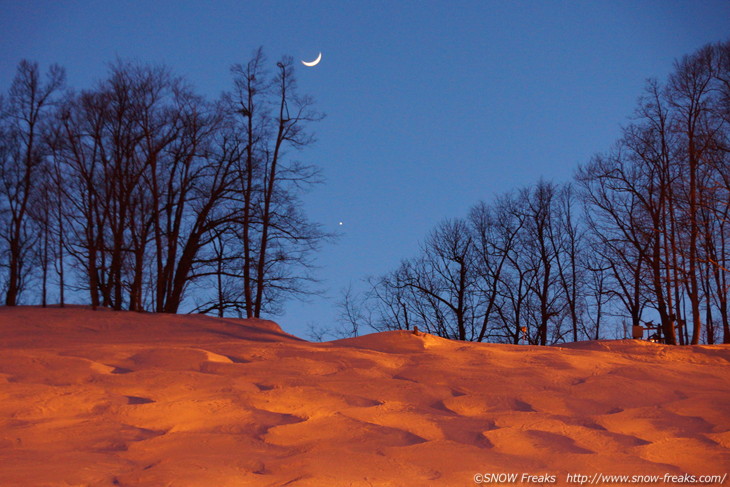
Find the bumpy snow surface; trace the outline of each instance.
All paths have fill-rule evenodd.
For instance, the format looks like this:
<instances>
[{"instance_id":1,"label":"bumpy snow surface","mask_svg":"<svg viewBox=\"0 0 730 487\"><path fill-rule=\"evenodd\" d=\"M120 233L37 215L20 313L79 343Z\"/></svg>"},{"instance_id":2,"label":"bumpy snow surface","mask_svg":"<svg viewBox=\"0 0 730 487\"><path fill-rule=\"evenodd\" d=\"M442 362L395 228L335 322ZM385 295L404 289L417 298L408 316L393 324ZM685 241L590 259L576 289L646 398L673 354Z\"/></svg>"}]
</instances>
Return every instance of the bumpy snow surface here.
<instances>
[{"instance_id":1,"label":"bumpy snow surface","mask_svg":"<svg viewBox=\"0 0 730 487\"><path fill-rule=\"evenodd\" d=\"M574 485L579 479L613 474L639 476L612 485L648 482L643 476L662 476L654 485L666 485L680 476L725 475L730 469L730 348L726 346L671 347L638 341L586 342L559 347L538 347L464 343L405 332L387 332L327 343L311 343L287 334L270 321L69 309L0 308L0 486L173 486L177 487L290 486L466 486L487 483L506 485ZM492 474L518 475L515 481Z\"/></svg>"}]
</instances>

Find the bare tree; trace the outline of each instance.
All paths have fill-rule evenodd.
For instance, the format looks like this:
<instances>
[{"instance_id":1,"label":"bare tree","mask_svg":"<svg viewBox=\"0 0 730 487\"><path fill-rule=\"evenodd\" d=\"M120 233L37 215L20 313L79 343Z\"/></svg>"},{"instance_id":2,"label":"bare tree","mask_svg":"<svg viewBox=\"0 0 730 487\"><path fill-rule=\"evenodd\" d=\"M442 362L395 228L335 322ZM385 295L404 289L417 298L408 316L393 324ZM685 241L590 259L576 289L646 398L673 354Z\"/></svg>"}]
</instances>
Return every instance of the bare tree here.
<instances>
[{"instance_id":1,"label":"bare tree","mask_svg":"<svg viewBox=\"0 0 730 487\"><path fill-rule=\"evenodd\" d=\"M304 213L299 198L301 193L320 181L319 170L314 166L301 163L292 158L292 151L302 150L315 141L307 129L309 123L321 120L322 115L314 109L314 101L311 97L298 95L292 59L287 57L278 62L273 77L266 69L266 58L260 48L246 66L233 66L234 91L224 97L232 124L238 131L237 138L241 144L241 153L237 168L238 194L235 201L237 220L232 230L240 240L240 278L242 291L237 306L244 309L247 317L257 317L264 313L277 313L284 299L309 293L308 284L313 283L311 257L323 242L331 238L319 225L310 221Z\"/></svg>"},{"instance_id":2,"label":"bare tree","mask_svg":"<svg viewBox=\"0 0 730 487\"><path fill-rule=\"evenodd\" d=\"M559 281L571 326L573 341L579 341L579 333L583 327L581 323L582 319L582 307L584 302L585 280L583 264L584 238L584 232L575 214L577 207L575 193L571 184L567 184L557 190L555 205L555 220L550 239L553 251L557 256L556 262Z\"/></svg>"},{"instance_id":3,"label":"bare tree","mask_svg":"<svg viewBox=\"0 0 730 487\"><path fill-rule=\"evenodd\" d=\"M522 229L526 223L526 215L518 209L516 198L514 204L513 214L517 219L516 226L519 228L516 241L506 250L506 268L499 279L499 301L496 308L502 327L502 336L497 335L498 342L505 338L509 343L518 344L523 340L533 344L537 344L534 322L534 309L531 305L531 293L536 275L527 259L524 245L525 241L522 237Z\"/></svg>"},{"instance_id":4,"label":"bare tree","mask_svg":"<svg viewBox=\"0 0 730 487\"><path fill-rule=\"evenodd\" d=\"M29 213L34 192L39 190L40 168L47 154L42 137L42 125L49 108L54 104L54 95L62 88L65 78L65 71L57 65L50 66L44 83L37 63L22 60L18 66L17 71L4 104L0 121L1 127L0 172L0 237L4 244L2 265L7 268L7 281L5 297L5 304L9 306L16 305L23 290L37 234Z\"/></svg>"},{"instance_id":5,"label":"bare tree","mask_svg":"<svg viewBox=\"0 0 730 487\"><path fill-rule=\"evenodd\" d=\"M476 291L476 267L473 236L467 222L461 219L442 221L431 233L424 244L422 265L416 267L416 277L408 284L427 298L445 307L445 311L453 317L446 321L455 325L455 330L449 330L446 335L461 340L472 340L475 333Z\"/></svg>"},{"instance_id":6,"label":"bare tree","mask_svg":"<svg viewBox=\"0 0 730 487\"><path fill-rule=\"evenodd\" d=\"M645 232L640 231L643 219L639 198L628 185L633 179L633 175L626 175L625 166L620 149L618 147L615 152L606 156L597 156L587 165L579 169L577 178L583 189L582 196L588 206L588 230L593 239L593 251L598 252L612 276L611 293L621 303L631 319L632 326L642 326L642 316L647 303L643 285L646 275L646 257L651 243Z\"/></svg>"},{"instance_id":7,"label":"bare tree","mask_svg":"<svg viewBox=\"0 0 730 487\"><path fill-rule=\"evenodd\" d=\"M615 293L630 309L634 326L640 324L639 301L645 299L658 313L664 335L668 343L698 343L702 334L711 341L715 334L713 322L717 312L727 332L727 290L726 267L719 263L726 261L728 191L723 176L726 172L728 123L725 118L723 64L730 43L705 47L676 63L675 70L666 85L650 80L632 122L625 129L615 151L607 157L598 158L580 171L578 176L590 204L589 219L615 277ZM623 275L633 275L634 286L629 286ZM642 278L641 266L645 266L647 279ZM701 310L704 302L705 328Z\"/></svg>"},{"instance_id":8,"label":"bare tree","mask_svg":"<svg viewBox=\"0 0 730 487\"><path fill-rule=\"evenodd\" d=\"M218 138L221 115L217 107L204 101L164 68L138 66L119 61L111 67L110 77L93 90L70 98L59 115L62 136L56 154L67 172L66 197L75 204L68 216L74 239L73 255L84 268L93 305L105 304L120 309L124 306L134 310L151 309L162 312L177 312L189 282L211 274L199 270L205 265L197 261L202 251L211 242L212 229L235 219L225 202L233 187L233 168L240 155L238 145L225 143L225 134Z\"/></svg>"},{"instance_id":9,"label":"bare tree","mask_svg":"<svg viewBox=\"0 0 730 487\"><path fill-rule=\"evenodd\" d=\"M583 331L588 340L600 340L604 329L604 319L608 313L609 306L614 295L610 289L610 277L611 263L605 256L601 245L587 240L585 250L582 259L582 266L586 274L585 290L586 300L586 310Z\"/></svg>"},{"instance_id":10,"label":"bare tree","mask_svg":"<svg viewBox=\"0 0 730 487\"><path fill-rule=\"evenodd\" d=\"M493 323L498 321L495 317L499 307L500 285L509 263L509 258L513 251L525 221L515 212L514 201L511 195L505 195L497 199L493 206L481 202L471 209L469 216L470 225L474 234L479 293L481 300L481 326L476 340L482 342L495 327ZM519 341L520 336L519 329L513 336L513 340Z\"/></svg>"},{"instance_id":11,"label":"bare tree","mask_svg":"<svg viewBox=\"0 0 730 487\"><path fill-rule=\"evenodd\" d=\"M372 326L372 314L368 306L367 297L357 294L353 288L352 284L350 284L341 290L341 298L337 305L338 311L338 315L337 319L340 326L334 331L334 335L338 338L354 337L359 336L362 330Z\"/></svg>"},{"instance_id":12,"label":"bare tree","mask_svg":"<svg viewBox=\"0 0 730 487\"><path fill-rule=\"evenodd\" d=\"M261 188L259 187L261 178L260 160L264 151L265 136L270 119L265 100L269 91L269 83L268 74L265 69L266 61L262 48L258 48L246 66L234 65L231 69L234 79L234 92L224 95L234 119L239 123L245 150L238 173L240 181L240 191L242 199L242 206L240 212L241 226L240 237L242 248L243 305L248 317L254 316L254 281L253 274L255 258L254 230L256 200Z\"/></svg>"},{"instance_id":13,"label":"bare tree","mask_svg":"<svg viewBox=\"0 0 730 487\"><path fill-rule=\"evenodd\" d=\"M480 203L471 210L464 232L443 223L435 228L417 257L403 261L397 270L370 281L378 315L376 329L420 327L446 337L544 344L571 339L599 339L608 328L607 317L630 317L632 326L644 326L658 315L661 334L669 344L697 343L702 335L709 341L715 340L721 322L725 341L730 341L730 320L728 316L730 215L730 42L705 47L679 61L667 84L650 80L632 119L613 149L580 168L576 177L580 191L542 181L519 192L516 197L504 196L492 204ZM454 235L469 235L470 265L461 267L465 254L453 251ZM583 213L578 214L578 195L583 202Z\"/></svg>"},{"instance_id":14,"label":"bare tree","mask_svg":"<svg viewBox=\"0 0 730 487\"><path fill-rule=\"evenodd\" d=\"M698 277L700 225L699 217L703 188L700 180L702 171L706 161L716 127L708 112L711 94L714 64L712 59L714 52L711 46L705 46L693 55L685 57L677 63L668 84L669 101L672 105L674 130L678 133L681 145L678 156L687 173L686 202L686 214L689 225L687 248L687 291L690 302L693 326L692 345L699 342L701 326L699 275Z\"/></svg>"},{"instance_id":15,"label":"bare tree","mask_svg":"<svg viewBox=\"0 0 730 487\"><path fill-rule=\"evenodd\" d=\"M68 205L64 218L68 245L64 247L81 273L79 287L88 290L91 304L94 309L101 305L100 292L106 289L104 277L105 264L103 239L108 216L102 206L104 178L101 171L102 137L105 121L105 96L98 92L86 92L79 95L70 93L58 109L56 134L53 138L53 157L58 179L65 182L59 189Z\"/></svg>"},{"instance_id":16,"label":"bare tree","mask_svg":"<svg viewBox=\"0 0 730 487\"><path fill-rule=\"evenodd\" d=\"M558 270L559 250L554 246L557 220L556 213L557 186L541 180L535 187L523 190L520 195L520 205L525 214L525 225L522 233L523 243L523 250L526 254L530 269L536 277L532 281L531 290L536 302L538 312L537 321L537 340L539 345L546 345L548 341L548 329L552 327L553 334L552 341L562 341L561 319L564 309L563 289L560 285Z\"/></svg>"},{"instance_id":17,"label":"bare tree","mask_svg":"<svg viewBox=\"0 0 730 487\"><path fill-rule=\"evenodd\" d=\"M377 278L372 277L367 280L370 288L366 298L372 302L371 306L374 310L375 317L371 325L376 331L397 330L411 330L415 326L419 326L413 307L413 290L406 285L412 278L410 274L410 264L404 260L397 269ZM424 326L420 325L424 330Z\"/></svg>"}]
</instances>

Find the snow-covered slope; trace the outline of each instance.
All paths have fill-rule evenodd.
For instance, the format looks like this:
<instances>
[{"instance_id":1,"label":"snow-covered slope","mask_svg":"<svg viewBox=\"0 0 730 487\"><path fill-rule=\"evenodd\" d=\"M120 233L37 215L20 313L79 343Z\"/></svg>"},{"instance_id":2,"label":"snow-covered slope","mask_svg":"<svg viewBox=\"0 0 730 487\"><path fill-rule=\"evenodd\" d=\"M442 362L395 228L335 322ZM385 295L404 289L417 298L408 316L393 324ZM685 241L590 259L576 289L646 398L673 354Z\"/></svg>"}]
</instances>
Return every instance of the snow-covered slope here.
<instances>
[{"instance_id":1,"label":"snow-covered slope","mask_svg":"<svg viewBox=\"0 0 730 487\"><path fill-rule=\"evenodd\" d=\"M723 475L730 470L730 346L671 347L636 341L594 342L547 348L454 342L427 335L391 332L321 344L306 342L285 333L274 322L87 310L87 309L0 308L0 486L409 486L413 485L468 486L492 473L517 473L517 484L529 485L524 475L559 485L568 485L568 474L683 475Z\"/></svg>"}]
</instances>

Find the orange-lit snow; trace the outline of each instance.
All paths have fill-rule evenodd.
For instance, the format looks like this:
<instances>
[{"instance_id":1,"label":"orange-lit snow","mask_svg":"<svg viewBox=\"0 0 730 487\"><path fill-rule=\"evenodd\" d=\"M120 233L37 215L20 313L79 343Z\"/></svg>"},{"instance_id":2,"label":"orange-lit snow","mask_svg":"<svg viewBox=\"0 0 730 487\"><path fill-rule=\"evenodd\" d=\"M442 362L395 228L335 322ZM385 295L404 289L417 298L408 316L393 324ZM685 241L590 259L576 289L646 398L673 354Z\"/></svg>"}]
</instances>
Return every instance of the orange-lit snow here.
<instances>
[{"instance_id":1,"label":"orange-lit snow","mask_svg":"<svg viewBox=\"0 0 730 487\"><path fill-rule=\"evenodd\" d=\"M565 485L568 474L723 474L730 470L730 346L671 347L636 341L604 341L545 348L454 342L427 335L390 332L327 343L310 343L287 334L270 321L69 309L21 307L16 309L0 308L0 486L145 486L208 487L259 486L474 486L474 474L498 472L555 476L556 484Z\"/></svg>"}]
</instances>

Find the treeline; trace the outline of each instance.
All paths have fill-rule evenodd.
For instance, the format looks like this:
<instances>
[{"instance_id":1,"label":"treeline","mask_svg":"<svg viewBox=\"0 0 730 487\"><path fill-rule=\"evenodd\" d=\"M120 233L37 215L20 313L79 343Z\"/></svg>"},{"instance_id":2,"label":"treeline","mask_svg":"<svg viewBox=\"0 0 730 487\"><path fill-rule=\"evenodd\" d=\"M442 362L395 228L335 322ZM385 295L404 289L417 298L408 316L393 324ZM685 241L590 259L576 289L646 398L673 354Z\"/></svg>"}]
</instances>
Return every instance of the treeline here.
<instances>
[{"instance_id":1,"label":"treeline","mask_svg":"<svg viewBox=\"0 0 730 487\"><path fill-rule=\"evenodd\" d=\"M187 298L187 308L208 313L233 313L249 317L277 311L286 297L308 291L312 254L328 236L302 212L299 196L309 186L320 181L317 167L297 162L291 155L314 141L306 126L323 117L314 108L312 98L298 94L291 57L280 60L271 71L261 48L247 64L232 67L233 88L216 100L207 100L167 68L117 61L110 66L108 76L89 90L66 90L64 69L53 65L43 77L37 64L22 60L7 95L0 102L0 288L5 305L42 301L45 306L52 286L63 305L68 291L85 293L93 306L175 313ZM199 291L192 300L189 291L195 286Z\"/></svg>"},{"instance_id":2,"label":"treeline","mask_svg":"<svg viewBox=\"0 0 730 487\"><path fill-rule=\"evenodd\" d=\"M673 73L665 82L649 81L633 117L612 149L579 169L573 183L558 184L542 181L531 187L498 196L492 202L476 204L466 217L443 221L435 227L422 244L420 253L385 275L369 279L369 292L359 297L348 291L341 303L342 318L350 335L367 325L377 330L417 328L440 336L462 340L544 344L606 337L621 323L620 335L631 336L631 326L644 326L655 320L667 344L730 343L728 295L730 284L730 42L706 46L677 62Z\"/></svg>"}]
</instances>

